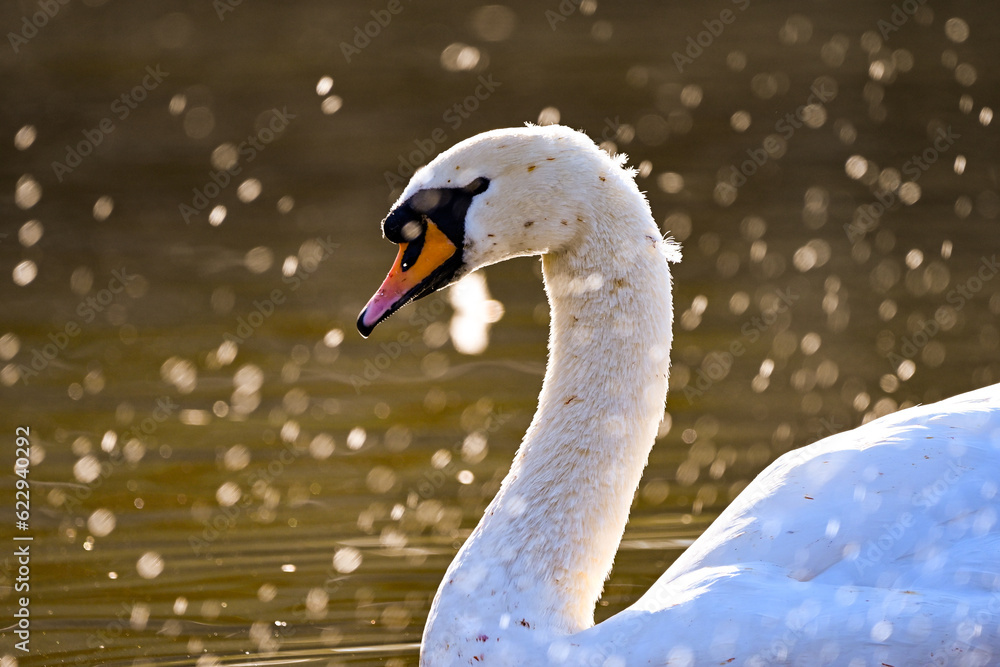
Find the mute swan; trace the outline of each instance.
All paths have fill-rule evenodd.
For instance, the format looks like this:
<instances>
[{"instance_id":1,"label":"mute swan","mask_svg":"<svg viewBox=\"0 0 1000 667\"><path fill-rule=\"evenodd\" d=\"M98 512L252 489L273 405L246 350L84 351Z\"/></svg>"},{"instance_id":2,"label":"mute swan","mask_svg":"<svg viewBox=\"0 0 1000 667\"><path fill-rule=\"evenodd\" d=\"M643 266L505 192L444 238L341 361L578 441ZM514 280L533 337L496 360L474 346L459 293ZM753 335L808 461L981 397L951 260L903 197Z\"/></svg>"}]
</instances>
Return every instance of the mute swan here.
<instances>
[{"instance_id":1,"label":"mute swan","mask_svg":"<svg viewBox=\"0 0 1000 667\"><path fill-rule=\"evenodd\" d=\"M621 539L632 500L664 410L672 319L669 261L679 257L674 244L663 239L631 174L582 134L558 125L486 132L454 146L416 173L383 223L384 236L400 246L395 265L357 320L363 335L410 300L425 296L478 268L518 255L541 255L545 285L552 311L549 360L537 411L498 494L450 566L433 601L422 640L420 663L425 666L828 665L1000 665L1000 384L931 405L908 409L784 455L762 472L635 604L595 627L592 614Z\"/></svg>"}]
</instances>

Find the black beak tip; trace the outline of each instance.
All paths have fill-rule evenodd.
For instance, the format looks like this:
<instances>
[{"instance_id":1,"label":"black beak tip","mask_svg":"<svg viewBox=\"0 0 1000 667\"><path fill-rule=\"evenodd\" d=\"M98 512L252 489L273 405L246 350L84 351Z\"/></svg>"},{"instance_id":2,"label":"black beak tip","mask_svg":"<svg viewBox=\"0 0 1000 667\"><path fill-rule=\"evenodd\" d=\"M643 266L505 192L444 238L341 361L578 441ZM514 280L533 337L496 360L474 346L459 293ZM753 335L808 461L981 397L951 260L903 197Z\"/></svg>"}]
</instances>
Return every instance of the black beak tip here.
<instances>
[{"instance_id":1,"label":"black beak tip","mask_svg":"<svg viewBox=\"0 0 1000 667\"><path fill-rule=\"evenodd\" d=\"M376 322L370 325L365 324L364 320L367 309L366 307L360 314L357 321L357 327L359 332L363 338L367 339L371 334L378 322Z\"/></svg>"}]
</instances>

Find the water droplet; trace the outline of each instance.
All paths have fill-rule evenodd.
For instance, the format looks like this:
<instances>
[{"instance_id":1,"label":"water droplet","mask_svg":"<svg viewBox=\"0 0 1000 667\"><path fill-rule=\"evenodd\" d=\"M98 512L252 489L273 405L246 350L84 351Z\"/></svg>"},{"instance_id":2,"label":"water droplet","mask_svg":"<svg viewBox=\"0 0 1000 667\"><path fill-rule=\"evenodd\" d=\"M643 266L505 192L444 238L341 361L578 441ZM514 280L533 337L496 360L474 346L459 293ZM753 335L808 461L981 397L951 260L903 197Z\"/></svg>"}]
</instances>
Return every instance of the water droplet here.
<instances>
[{"instance_id":1,"label":"water droplet","mask_svg":"<svg viewBox=\"0 0 1000 667\"><path fill-rule=\"evenodd\" d=\"M87 520L87 526L89 531L96 537L103 537L111 533L116 528L116 517L110 510L102 508L94 511Z\"/></svg>"},{"instance_id":2,"label":"water droplet","mask_svg":"<svg viewBox=\"0 0 1000 667\"><path fill-rule=\"evenodd\" d=\"M349 449L353 450L357 450L364 446L367 436L367 434L364 428L360 427L354 427L349 433L346 440L346 443Z\"/></svg>"},{"instance_id":3,"label":"water droplet","mask_svg":"<svg viewBox=\"0 0 1000 667\"><path fill-rule=\"evenodd\" d=\"M441 63L445 70L453 72L472 70L479 63L481 55L479 49L462 43L457 42L449 45L442 51L440 59Z\"/></svg>"},{"instance_id":4,"label":"water droplet","mask_svg":"<svg viewBox=\"0 0 1000 667\"><path fill-rule=\"evenodd\" d=\"M321 111L327 115L332 115L341 109L343 105L343 100L340 96L332 95L324 99L321 104Z\"/></svg>"},{"instance_id":5,"label":"water droplet","mask_svg":"<svg viewBox=\"0 0 1000 667\"><path fill-rule=\"evenodd\" d=\"M947 20L945 24L945 34L950 40L956 43L963 43L969 36L969 26L963 19L955 17Z\"/></svg>"},{"instance_id":6,"label":"water droplet","mask_svg":"<svg viewBox=\"0 0 1000 667\"><path fill-rule=\"evenodd\" d=\"M868 162L861 155L851 155L845 163L845 170L847 175L854 180L858 180L865 174L868 169Z\"/></svg>"},{"instance_id":7,"label":"water droplet","mask_svg":"<svg viewBox=\"0 0 1000 667\"><path fill-rule=\"evenodd\" d=\"M329 601L329 594L324 590L320 588L314 588L309 590L306 596L305 605L307 610L314 614L325 612Z\"/></svg>"},{"instance_id":8,"label":"water droplet","mask_svg":"<svg viewBox=\"0 0 1000 667\"><path fill-rule=\"evenodd\" d=\"M213 226L220 226L227 216L227 208L223 205L216 205L211 209L209 216L209 224Z\"/></svg>"},{"instance_id":9,"label":"water droplet","mask_svg":"<svg viewBox=\"0 0 1000 667\"><path fill-rule=\"evenodd\" d=\"M324 76L319 79L316 85L316 94L320 96L326 96L332 89L334 82L333 78L329 76Z\"/></svg>"},{"instance_id":10,"label":"water droplet","mask_svg":"<svg viewBox=\"0 0 1000 667\"><path fill-rule=\"evenodd\" d=\"M178 93L172 96L168 105L168 110L171 115L180 115L185 110L187 103L186 95Z\"/></svg>"},{"instance_id":11,"label":"water droplet","mask_svg":"<svg viewBox=\"0 0 1000 667\"><path fill-rule=\"evenodd\" d=\"M73 470L75 479L81 483L88 484L97 479L100 474L100 464L94 456L88 454L77 461L74 465Z\"/></svg>"},{"instance_id":12,"label":"water droplet","mask_svg":"<svg viewBox=\"0 0 1000 667\"><path fill-rule=\"evenodd\" d=\"M195 139L202 139L208 136L214 128L215 123L214 114L209 108L200 106L190 109L186 114L183 122L184 130L188 137Z\"/></svg>"},{"instance_id":13,"label":"water droplet","mask_svg":"<svg viewBox=\"0 0 1000 667\"><path fill-rule=\"evenodd\" d=\"M14 283L20 286L25 286L31 283L37 276L38 270L36 264L30 260L23 260L16 265L12 271L12 275Z\"/></svg>"},{"instance_id":14,"label":"water droplet","mask_svg":"<svg viewBox=\"0 0 1000 667\"><path fill-rule=\"evenodd\" d=\"M210 163L214 169L226 171L233 169L237 165L239 156L237 148L234 144L228 142L219 145L211 152Z\"/></svg>"},{"instance_id":15,"label":"water droplet","mask_svg":"<svg viewBox=\"0 0 1000 667\"><path fill-rule=\"evenodd\" d=\"M240 443L229 448L225 453L223 457L223 464L226 469L232 471L236 471L244 469L250 462L251 458L251 454L248 448Z\"/></svg>"},{"instance_id":16,"label":"water droplet","mask_svg":"<svg viewBox=\"0 0 1000 667\"><path fill-rule=\"evenodd\" d=\"M730 124L732 128L738 132L744 132L751 126L751 115L746 111L741 110L732 114L730 118Z\"/></svg>"},{"instance_id":17,"label":"water droplet","mask_svg":"<svg viewBox=\"0 0 1000 667\"><path fill-rule=\"evenodd\" d=\"M486 5L477 9L472 16L472 28L483 41L498 42L507 39L511 34L516 24L516 16L512 10L503 5Z\"/></svg>"},{"instance_id":18,"label":"water droplet","mask_svg":"<svg viewBox=\"0 0 1000 667\"><path fill-rule=\"evenodd\" d=\"M114 207L114 200L109 196L102 196L94 204L92 213L95 220L100 222L106 220L112 212Z\"/></svg>"},{"instance_id":19,"label":"water droplet","mask_svg":"<svg viewBox=\"0 0 1000 667\"><path fill-rule=\"evenodd\" d=\"M333 560L333 566L336 571L342 574L348 574L358 569L362 562L362 553L353 547L345 547L336 551Z\"/></svg>"},{"instance_id":20,"label":"water droplet","mask_svg":"<svg viewBox=\"0 0 1000 667\"><path fill-rule=\"evenodd\" d=\"M538 119L538 125L548 125L557 124L560 122L561 116L559 109L553 106L549 106L542 109L539 114Z\"/></svg>"},{"instance_id":21,"label":"water droplet","mask_svg":"<svg viewBox=\"0 0 1000 667\"><path fill-rule=\"evenodd\" d=\"M330 348L336 348L344 341L344 334L342 330L338 329L330 329L324 336L323 341L324 345Z\"/></svg>"},{"instance_id":22,"label":"water droplet","mask_svg":"<svg viewBox=\"0 0 1000 667\"><path fill-rule=\"evenodd\" d=\"M15 186L15 202L18 207L23 210L29 209L36 205L42 196L42 186L31 176L26 174L19 178Z\"/></svg>"},{"instance_id":23,"label":"water droplet","mask_svg":"<svg viewBox=\"0 0 1000 667\"><path fill-rule=\"evenodd\" d=\"M32 125L25 125L19 129L15 135L14 142L15 149L23 151L27 149L33 144L37 137L37 133L36 128Z\"/></svg>"},{"instance_id":24,"label":"water droplet","mask_svg":"<svg viewBox=\"0 0 1000 667\"><path fill-rule=\"evenodd\" d=\"M262 190L262 185L259 179L253 178L249 178L242 182L237 189L237 196L240 201L244 203L249 203L258 198Z\"/></svg>"},{"instance_id":25,"label":"water droplet","mask_svg":"<svg viewBox=\"0 0 1000 667\"><path fill-rule=\"evenodd\" d=\"M329 458L335 450L335 440L328 434L322 433L315 436L309 444L309 454L314 458L318 460L323 460Z\"/></svg>"},{"instance_id":26,"label":"water droplet","mask_svg":"<svg viewBox=\"0 0 1000 667\"><path fill-rule=\"evenodd\" d=\"M136 564L136 568L139 575L145 579L153 579L160 575L164 568L164 562L162 557L156 552L150 551L143 554L138 560Z\"/></svg>"},{"instance_id":27,"label":"water droplet","mask_svg":"<svg viewBox=\"0 0 1000 667\"><path fill-rule=\"evenodd\" d=\"M227 481L218 488L215 495L216 499L220 506L225 507L230 507L240 500L242 496L242 492L238 484L231 481Z\"/></svg>"}]
</instances>

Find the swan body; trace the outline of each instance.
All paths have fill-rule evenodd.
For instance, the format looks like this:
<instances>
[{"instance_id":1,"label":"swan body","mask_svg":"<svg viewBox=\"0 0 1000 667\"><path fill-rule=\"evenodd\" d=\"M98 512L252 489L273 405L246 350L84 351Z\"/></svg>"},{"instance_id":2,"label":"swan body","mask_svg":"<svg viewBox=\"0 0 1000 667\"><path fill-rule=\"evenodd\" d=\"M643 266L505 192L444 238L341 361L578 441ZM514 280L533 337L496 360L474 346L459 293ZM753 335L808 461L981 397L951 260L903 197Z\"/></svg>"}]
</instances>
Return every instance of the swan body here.
<instances>
[{"instance_id":1,"label":"swan body","mask_svg":"<svg viewBox=\"0 0 1000 667\"><path fill-rule=\"evenodd\" d=\"M592 614L623 534L632 499L664 412L672 321L669 262L680 257L675 245L663 239L631 174L582 134L561 126L530 127L482 133L446 151L415 175L382 225L385 236L401 246L395 265L358 320L363 335L411 299L421 297L482 266L520 255L541 255L551 314L549 361L536 412L501 488L447 571L430 610L421 648L421 666L635 665L986 665L1000 661L1000 385L891 415L785 455L762 472L635 605L596 626Z\"/></svg>"}]
</instances>

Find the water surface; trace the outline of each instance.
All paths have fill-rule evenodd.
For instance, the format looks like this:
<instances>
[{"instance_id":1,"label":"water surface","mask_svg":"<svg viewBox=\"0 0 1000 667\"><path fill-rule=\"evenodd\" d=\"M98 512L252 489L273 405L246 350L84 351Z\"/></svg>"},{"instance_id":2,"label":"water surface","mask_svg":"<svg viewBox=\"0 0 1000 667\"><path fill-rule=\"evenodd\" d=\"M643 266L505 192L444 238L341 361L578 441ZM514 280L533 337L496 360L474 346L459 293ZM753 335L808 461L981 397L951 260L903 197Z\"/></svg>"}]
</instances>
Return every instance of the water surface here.
<instances>
[{"instance_id":1,"label":"water surface","mask_svg":"<svg viewBox=\"0 0 1000 667\"><path fill-rule=\"evenodd\" d=\"M230 5L219 17L211 3L90 2L67 4L27 42L0 52L6 94L0 112L4 147L0 291L0 429L12 444L15 426L31 427L31 654L13 649L9 615L3 622L2 665L415 665L421 629L440 576L498 486L534 410L544 368L547 313L536 260L521 259L485 270L486 287L504 311L481 354L464 354L448 329L455 311L445 293L407 307L364 342L353 322L393 260L377 226L410 169L457 141L490 128L559 119L628 154L662 229L684 243L685 260L675 267L676 332L668 416L635 501L622 550L597 611L598 621L633 602L759 471L780 453L909 405L930 401L1000 380L1000 284L991 272L998 234L997 50L1000 16L992 3L930 3L895 27L892 3L563 3L460 7L442 2L408 3L361 49L351 43L383 5L308 2ZM17 30L37 5L18 1L0 11L4 32ZM13 550L6 549L0 583L5 608L15 608ZM60 165L97 130L102 140L67 173ZM3 497L13 499L13 446L4 448ZM211 173L234 166L241 171L215 192ZM734 15L718 36L700 34L726 10ZM15 531L12 501L3 503L3 536ZM891 205L877 220L864 217L879 195Z\"/></svg>"}]
</instances>

